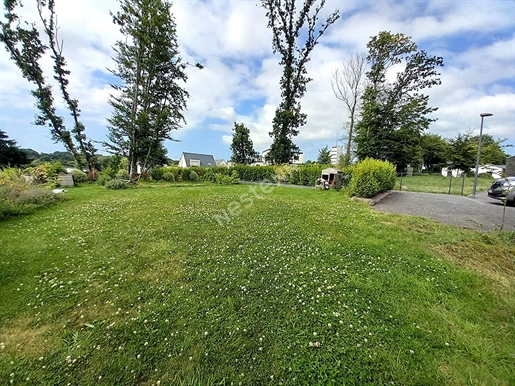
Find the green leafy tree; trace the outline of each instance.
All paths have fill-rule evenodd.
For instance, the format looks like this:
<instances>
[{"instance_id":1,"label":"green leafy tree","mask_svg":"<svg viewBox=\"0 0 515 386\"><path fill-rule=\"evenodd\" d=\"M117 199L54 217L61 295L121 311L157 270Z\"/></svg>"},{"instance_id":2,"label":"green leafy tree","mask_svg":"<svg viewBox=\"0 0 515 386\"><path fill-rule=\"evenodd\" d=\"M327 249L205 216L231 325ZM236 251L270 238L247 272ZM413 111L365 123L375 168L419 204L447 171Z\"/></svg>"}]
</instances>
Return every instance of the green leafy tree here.
<instances>
[{"instance_id":1,"label":"green leafy tree","mask_svg":"<svg viewBox=\"0 0 515 386\"><path fill-rule=\"evenodd\" d=\"M78 101L72 98L68 90L69 81L67 77L71 73L66 68L66 61L63 55L63 44L58 42L56 17L54 0L35 0L43 30L48 40L47 44L43 43L38 28L35 23L28 23L22 24L19 16L15 13L16 7L22 7L21 1L13 0L5 0L4 4L6 9L6 22L0 22L0 39L5 45L13 61L21 71L24 78L36 85L36 89L30 92L35 98L39 113L36 117L35 125L49 126L52 137L56 142L62 142L66 148L73 156L79 166L87 165L90 170L94 170L95 158L95 149L91 141L86 138L85 127L80 120L80 111L78 105ZM54 78L57 83L66 106L70 112L74 121L74 128L70 132L66 127L64 118L57 112L52 89L52 85L48 84L40 63L45 60L45 54L49 48L51 52L51 58L54 62Z\"/></svg>"},{"instance_id":2,"label":"green leafy tree","mask_svg":"<svg viewBox=\"0 0 515 386\"><path fill-rule=\"evenodd\" d=\"M113 86L116 92L111 95L110 103L114 111L108 121L108 142L102 143L110 152L123 155L129 159L128 172L132 175L136 173L138 162L142 167L143 171L147 170L151 160L162 157L163 143L165 139L172 140L170 133L178 129L184 120L183 111L186 107L187 91L181 86L187 79L185 64L179 55L179 49L176 36L176 26L171 10L171 3L166 0L120 0L120 12L113 16L114 22L118 25L124 37L115 44L115 69L110 71L122 80L123 84Z\"/></svg>"},{"instance_id":3,"label":"green leafy tree","mask_svg":"<svg viewBox=\"0 0 515 386\"><path fill-rule=\"evenodd\" d=\"M8 166L15 167L22 167L20 166L25 165L29 162L27 155L22 150L18 148L15 141L10 139L4 131L0 130L0 167Z\"/></svg>"},{"instance_id":4,"label":"green leafy tree","mask_svg":"<svg viewBox=\"0 0 515 386\"><path fill-rule=\"evenodd\" d=\"M408 37L402 34L394 34L384 31L373 37L367 45L370 70L367 74L368 84L363 95L362 117L356 128L357 155L359 159L371 158L387 160L396 165L398 170L402 170L409 164L416 167L422 163L422 152L420 146L420 136L434 119L426 116L438 109L428 106L428 96L421 93L421 90L440 84L439 74L436 67L443 66L443 59L439 57L430 57L425 51L417 49L417 45ZM395 65L404 65L404 69L397 73L396 80L391 83L387 81L386 72Z\"/></svg>"},{"instance_id":5,"label":"green leafy tree","mask_svg":"<svg viewBox=\"0 0 515 386\"><path fill-rule=\"evenodd\" d=\"M452 168L456 168L462 170L467 173L475 166L477 154L477 150L474 146L470 131L466 132L468 133L463 134L459 133L456 137L450 140L451 150L450 156L449 156Z\"/></svg>"},{"instance_id":6,"label":"green leafy tree","mask_svg":"<svg viewBox=\"0 0 515 386\"><path fill-rule=\"evenodd\" d=\"M317 159L317 163L322 164L330 164L331 162L331 152L328 147L329 146L326 146L320 150L319 151Z\"/></svg>"},{"instance_id":7,"label":"green leafy tree","mask_svg":"<svg viewBox=\"0 0 515 386\"><path fill-rule=\"evenodd\" d=\"M438 166L446 163L449 159L449 155L451 152L449 142L444 139L439 135L430 133L425 133L421 135L420 141L420 145L422 150L423 166L428 170L435 170Z\"/></svg>"},{"instance_id":8,"label":"green leafy tree","mask_svg":"<svg viewBox=\"0 0 515 386\"><path fill-rule=\"evenodd\" d=\"M321 0L319 5L312 10L316 0L305 0L299 13L296 9L295 0L262 0L262 6L267 10L268 26L272 31L272 42L273 52L279 54L281 58L280 63L283 67L283 72L280 82L282 100L277 109L274 117L272 131L268 134L274 139L266 159L273 164L289 163L295 154L299 152L299 148L294 144L292 138L299 134L299 128L306 123L307 115L301 112L301 106L300 102L306 91L306 85L311 80L307 75L306 65L310 58L310 54L327 28L339 18L339 12L335 10L322 24L318 24L319 14L325 4L325 0Z\"/></svg>"},{"instance_id":9,"label":"green leafy tree","mask_svg":"<svg viewBox=\"0 0 515 386\"><path fill-rule=\"evenodd\" d=\"M232 154L230 161L237 164L244 164L248 165L254 162L258 154L254 149L252 140L250 138L250 132L248 128L244 126L244 124L234 122L233 135L232 143L230 147Z\"/></svg>"},{"instance_id":10,"label":"green leafy tree","mask_svg":"<svg viewBox=\"0 0 515 386\"><path fill-rule=\"evenodd\" d=\"M501 139L495 140L491 135L487 134L483 134L481 143L480 164L484 165L488 164L495 165L502 165L506 164L507 155L503 148L502 143L507 139ZM479 136L473 136L471 140L475 149L476 155L479 141Z\"/></svg>"}]
</instances>

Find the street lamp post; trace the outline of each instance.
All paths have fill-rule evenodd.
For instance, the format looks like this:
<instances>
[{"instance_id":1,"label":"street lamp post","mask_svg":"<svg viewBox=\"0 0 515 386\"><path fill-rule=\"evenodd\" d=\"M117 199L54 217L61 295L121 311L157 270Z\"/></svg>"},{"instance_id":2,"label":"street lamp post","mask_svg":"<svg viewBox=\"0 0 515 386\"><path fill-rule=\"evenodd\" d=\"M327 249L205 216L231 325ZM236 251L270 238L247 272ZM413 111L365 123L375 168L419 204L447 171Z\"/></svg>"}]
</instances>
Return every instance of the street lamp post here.
<instances>
[{"instance_id":1,"label":"street lamp post","mask_svg":"<svg viewBox=\"0 0 515 386\"><path fill-rule=\"evenodd\" d=\"M482 113L481 115L480 113L481 119L480 132L479 137L478 148L478 152L475 171L472 198L476 198L476 192L478 175L478 171L480 159L481 147L482 139L483 121L484 117L488 117L494 115L490 113Z\"/></svg>"}]
</instances>

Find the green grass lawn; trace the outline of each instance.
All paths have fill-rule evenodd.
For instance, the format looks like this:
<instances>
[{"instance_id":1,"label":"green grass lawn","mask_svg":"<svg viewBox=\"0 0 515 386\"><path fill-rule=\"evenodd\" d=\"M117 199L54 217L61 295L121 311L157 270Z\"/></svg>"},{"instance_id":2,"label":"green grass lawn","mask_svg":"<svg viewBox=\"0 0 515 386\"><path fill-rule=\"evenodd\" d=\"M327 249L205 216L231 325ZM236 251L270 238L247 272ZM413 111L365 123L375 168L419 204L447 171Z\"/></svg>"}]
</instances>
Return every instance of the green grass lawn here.
<instances>
[{"instance_id":1,"label":"green grass lawn","mask_svg":"<svg viewBox=\"0 0 515 386\"><path fill-rule=\"evenodd\" d=\"M364 204L352 202L338 192L274 187L262 192L257 185L220 186L200 185L148 185L138 189L111 191L93 185L69 189L66 202L28 216L0 222L0 384L91 385L332 385L443 385L511 385L515 383L515 234L511 232L478 232L441 225L431 220L376 212Z\"/></svg>"},{"instance_id":2,"label":"green grass lawn","mask_svg":"<svg viewBox=\"0 0 515 386\"><path fill-rule=\"evenodd\" d=\"M417 192L437 193L448 194L450 189L450 194L459 195L470 196L473 191L474 177L456 177L451 178L438 175L423 175L421 176L406 176L397 178L394 190L399 190ZM482 176L477 182L476 191L478 192L487 190L494 180L493 178L485 177Z\"/></svg>"}]
</instances>

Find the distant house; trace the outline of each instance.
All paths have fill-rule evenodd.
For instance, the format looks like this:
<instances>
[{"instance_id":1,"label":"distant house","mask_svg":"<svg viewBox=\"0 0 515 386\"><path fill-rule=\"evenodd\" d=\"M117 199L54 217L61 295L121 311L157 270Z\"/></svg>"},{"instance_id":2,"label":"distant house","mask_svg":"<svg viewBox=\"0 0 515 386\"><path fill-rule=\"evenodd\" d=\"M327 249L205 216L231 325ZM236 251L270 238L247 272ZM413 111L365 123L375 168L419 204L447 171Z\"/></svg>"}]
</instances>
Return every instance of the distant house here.
<instances>
[{"instance_id":1,"label":"distant house","mask_svg":"<svg viewBox=\"0 0 515 386\"><path fill-rule=\"evenodd\" d=\"M215 158L211 155L204 154L190 153L183 152L179 161L178 166L184 168L192 166L198 166L207 167L216 166Z\"/></svg>"},{"instance_id":2,"label":"distant house","mask_svg":"<svg viewBox=\"0 0 515 386\"><path fill-rule=\"evenodd\" d=\"M216 165L217 166L224 166L226 167L230 165L223 159L217 159L216 161L215 159Z\"/></svg>"}]
</instances>

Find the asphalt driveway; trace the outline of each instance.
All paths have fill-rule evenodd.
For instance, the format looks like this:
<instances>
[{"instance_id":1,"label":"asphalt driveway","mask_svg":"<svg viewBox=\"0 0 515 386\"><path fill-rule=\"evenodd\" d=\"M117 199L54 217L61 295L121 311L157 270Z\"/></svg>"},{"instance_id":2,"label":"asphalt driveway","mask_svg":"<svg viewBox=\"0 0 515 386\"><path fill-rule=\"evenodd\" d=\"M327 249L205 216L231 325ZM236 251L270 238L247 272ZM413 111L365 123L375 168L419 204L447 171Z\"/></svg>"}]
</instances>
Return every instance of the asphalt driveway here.
<instances>
[{"instance_id":1,"label":"asphalt driveway","mask_svg":"<svg viewBox=\"0 0 515 386\"><path fill-rule=\"evenodd\" d=\"M504 207L501 201L488 198L486 192L478 192L475 199L468 197L452 195L396 191L392 191L390 195L378 202L373 208L381 212L403 214L432 218L443 223L478 230L499 230L503 222L503 211L504 213L504 221L503 230L515 231L515 207Z\"/></svg>"}]
</instances>

